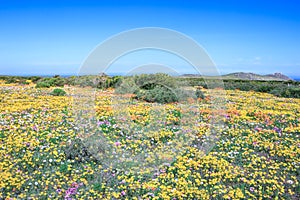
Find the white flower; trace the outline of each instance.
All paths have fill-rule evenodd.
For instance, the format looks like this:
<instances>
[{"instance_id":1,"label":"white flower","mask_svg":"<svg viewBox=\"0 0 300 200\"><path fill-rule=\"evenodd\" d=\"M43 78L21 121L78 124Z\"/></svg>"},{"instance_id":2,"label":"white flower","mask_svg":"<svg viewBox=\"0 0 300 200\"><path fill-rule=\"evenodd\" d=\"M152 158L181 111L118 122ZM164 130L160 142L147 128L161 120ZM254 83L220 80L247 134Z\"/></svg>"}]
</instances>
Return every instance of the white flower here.
<instances>
[{"instance_id":1,"label":"white flower","mask_svg":"<svg viewBox=\"0 0 300 200\"><path fill-rule=\"evenodd\" d=\"M51 159L49 159L50 164L53 160Z\"/></svg>"},{"instance_id":2,"label":"white flower","mask_svg":"<svg viewBox=\"0 0 300 200\"><path fill-rule=\"evenodd\" d=\"M294 182L295 181L289 180L287 180L287 183L292 185Z\"/></svg>"},{"instance_id":3,"label":"white flower","mask_svg":"<svg viewBox=\"0 0 300 200\"><path fill-rule=\"evenodd\" d=\"M38 182L33 183L36 185L38 185Z\"/></svg>"}]
</instances>

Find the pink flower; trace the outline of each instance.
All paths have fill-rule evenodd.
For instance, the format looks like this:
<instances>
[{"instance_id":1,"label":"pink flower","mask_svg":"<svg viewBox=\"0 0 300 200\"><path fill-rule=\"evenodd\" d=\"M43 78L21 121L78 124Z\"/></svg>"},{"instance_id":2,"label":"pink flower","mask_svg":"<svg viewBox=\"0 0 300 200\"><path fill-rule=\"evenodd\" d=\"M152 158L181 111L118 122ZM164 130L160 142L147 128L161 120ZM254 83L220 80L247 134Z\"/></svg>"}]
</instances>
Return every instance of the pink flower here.
<instances>
[{"instance_id":1,"label":"pink flower","mask_svg":"<svg viewBox=\"0 0 300 200\"><path fill-rule=\"evenodd\" d=\"M256 132L257 131L261 131L263 129L259 127L255 127Z\"/></svg>"},{"instance_id":2,"label":"pink flower","mask_svg":"<svg viewBox=\"0 0 300 200\"><path fill-rule=\"evenodd\" d=\"M121 193L122 196L125 196L126 194L125 190L124 192L123 190Z\"/></svg>"},{"instance_id":3,"label":"pink flower","mask_svg":"<svg viewBox=\"0 0 300 200\"><path fill-rule=\"evenodd\" d=\"M116 146L120 146L121 144L122 143L118 141L116 142L115 143Z\"/></svg>"}]
</instances>

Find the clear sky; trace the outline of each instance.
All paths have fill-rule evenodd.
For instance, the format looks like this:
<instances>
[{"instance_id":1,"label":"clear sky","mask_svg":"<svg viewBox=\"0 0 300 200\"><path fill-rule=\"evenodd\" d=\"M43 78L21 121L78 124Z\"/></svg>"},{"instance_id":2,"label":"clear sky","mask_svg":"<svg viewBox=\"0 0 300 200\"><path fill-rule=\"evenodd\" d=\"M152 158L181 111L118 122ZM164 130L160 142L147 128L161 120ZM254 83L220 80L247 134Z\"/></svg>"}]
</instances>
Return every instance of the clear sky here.
<instances>
[{"instance_id":1,"label":"clear sky","mask_svg":"<svg viewBox=\"0 0 300 200\"><path fill-rule=\"evenodd\" d=\"M173 29L191 37L204 47L217 66L221 73L225 73L241 71L265 74L277 72L281 72L292 77L300 77L300 2L287 0L277 1L260 0L220 1L200 0L196 1L180 0L165 0L153 1L137 0L117 1L113 0L89 1L64 0L32 1L0 0L0 74L33 74L48 75L57 74L73 74L77 72L81 64L90 52L100 43L111 36L125 30L144 27L159 27ZM119 67L126 70L139 64L153 62L174 65L178 68L184 67L184 63L173 55L166 55L162 52L145 51L141 53L137 52L120 59L112 67L111 72L117 72Z\"/></svg>"}]
</instances>

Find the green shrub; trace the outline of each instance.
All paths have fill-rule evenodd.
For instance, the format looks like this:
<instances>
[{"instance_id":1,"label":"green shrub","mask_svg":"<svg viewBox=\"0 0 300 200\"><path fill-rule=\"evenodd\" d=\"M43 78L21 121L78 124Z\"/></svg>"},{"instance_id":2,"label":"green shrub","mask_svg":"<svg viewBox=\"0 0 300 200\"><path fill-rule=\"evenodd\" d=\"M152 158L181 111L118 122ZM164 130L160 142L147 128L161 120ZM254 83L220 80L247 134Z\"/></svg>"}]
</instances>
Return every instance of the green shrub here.
<instances>
[{"instance_id":1,"label":"green shrub","mask_svg":"<svg viewBox=\"0 0 300 200\"><path fill-rule=\"evenodd\" d=\"M50 94L54 96L65 96L66 94L66 93L63 89L57 88L55 88Z\"/></svg>"},{"instance_id":2,"label":"green shrub","mask_svg":"<svg viewBox=\"0 0 300 200\"><path fill-rule=\"evenodd\" d=\"M99 83L97 84L97 88L104 89L112 87L113 88L118 84L121 79L121 76L116 76L112 77L104 76L103 75L99 77Z\"/></svg>"},{"instance_id":3,"label":"green shrub","mask_svg":"<svg viewBox=\"0 0 300 200\"><path fill-rule=\"evenodd\" d=\"M137 75L133 77L136 84L137 85L141 88L147 90L152 89L157 85L161 85L170 88L177 88L178 84L178 83L175 78L171 77L170 75L161 73L156 73L158 74L145 74Z\"/></svg>"},{"instance_id":4,"label":"green shrub","mask_svg":"<svg viewBox=\"0 0 300 200\"><path fill-rule=\"evenodd\" d=\"M271 83L261 83L263 84L259 84L255 90L255 91L262 92L269 92L273 90L274 89L274 85Z\"/></svg>"},{"instance_id":5,"label":"green shrub","mask_svg":"<svg viewBox=\"0 0 300 200\"><path fill-rule=\"evenodd\" d=\"M137 84L136 84L134 79L132 78L134 77L124 77L120 82L118 86L116 87L115 92L118 94L136 94L137 90L139 90L139 88Z\"/></svg>"},{"instance_id":6,"label":"green shrub","mask_svg":"<svg viewBox=\"0 0 300 200\"><path fill-rule=\"evenodd\" d=\"M192 95L189 92L182 89L183 88L178 85L183 86L183 81L178 81L173 77L166 74L159 73L157 74L145 74L128 77L123 78L119 85L116 89L116 93L120 93L123 94L127 93L136 94L135 99L143 100L149 102L166 103L177 102L186 99Z\"/></svg>"},{"instance_id":7,"label":"green shrub","mask_svg":"<svg viewBox=\"0 0 300 200\"><path fill-rule=\"evenodd\" d=\"M144 90L138 90L135 92L136 96L137 99L144 100L150 102L164 103L177 102L179 99L177 95L176 96L176 92L169 88L163 86L157 85L152 89Z\"/></svg>"},{"instance_id":8,"label":"green shrub","mask_svg":"<svg viewBox=\"0 0 300 200\"><path fill-rule=\"evenodd\" d=\"M6 84L17 83L19 82L19 77L13 77L15 76L9 77L11 76L7 77L5 82Z\"/></svg>"},{"instance_id":9,"label":"green shrub","mask_svg":"<svg viewBox=\"0 0 300 200\"><path fill-rule=\"evenodd\" d=\"M291 97L296 98L300 98L300 87L292 87L290 88L289 88L291 96Z\"/></svg>"},{"instance_id":10,"label":"green shrub","mask_svg":"<svg viewBox=\"0 0 300 200\"><path fill-rule=\"evenodd\" d=\"M64 151L65 154L67 159L74 159L78 161L76 162L96 161L96 160L93 156L93 155L88 149L81 139L77 138L73 140L70 145L65 148ZM65 169L60 169L63 170Z\"/></svg>"},{"instance_id":11,"label":"green shrub","mask_svg":"<svg viewBox=\"0 0 300 200\"><path fill-rule=\"evenodd\" d=\"M35 83L41 79L42 79L42 77L36 76L32 76L27 79L31 80L34 84Z\"/></svg>"},{"instance_id":12,"label":"green shrub","mask_svg":"<svg viewBox=\"0 0 300 200\"><path fill-rule=\"evenodd\" d=\"M50 77L39 79L36 85L37 88L41 88L46 87L44 88L55 87L60 87L64 86L65 82L66 84L66 79L63 78L58 76L56 76L52 78Z\"/></svg>"},{"instance_id":13,"label":"green shrub","mask_svg":"<svg viewBox=\"0 0 300 200\"><path fill-rule=\"evenodd\" d=\"M195 94L197 98L199 98L204 99L205 97L205 96L201 89L198 87L196 90Z\"/></svg>"},{"instance_id":14,"label":"green shrub","mask_svg":"<svg viewBox=\"0 0 300 200\"><path fill-rule=\"evenodd\" d=\"M273 89L270 93L274 95L279 97L294 98L300 98L300 88L295 86L284 86L286 87L277 88Z\"/></svg>"},{"instance_id":15,"label":"green shrub","mask_svg":"<svg viewBox=\"0 0 300 200\"><path fill-rule=\"evenodd\" d=\"M36 87L37 88L47 88L51 87L50 83L46 82L37 82Z\"/></svg>"}]
</instances>

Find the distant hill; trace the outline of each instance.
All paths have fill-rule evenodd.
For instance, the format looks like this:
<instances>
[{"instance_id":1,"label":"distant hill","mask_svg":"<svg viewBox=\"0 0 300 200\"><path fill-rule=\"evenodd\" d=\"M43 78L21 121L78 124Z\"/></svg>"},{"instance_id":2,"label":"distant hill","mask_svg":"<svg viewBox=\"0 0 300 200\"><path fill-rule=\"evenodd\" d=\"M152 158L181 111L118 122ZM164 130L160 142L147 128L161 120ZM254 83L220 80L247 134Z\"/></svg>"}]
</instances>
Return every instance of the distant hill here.
<instances>
[{"instance_id":1,"label":"distant hill","mask_svg":"<svg viewBox=\"0 0 300 200\"><path fill-rule=\"evenodd\" d=\"M237 72L238 73L233 73L221 76L226 79L234 79L251 80L269 80L282 81L286 81L293 80L287 76L280 73L269 74L265 75L261 75L253 73Z\"/></svg>"},{"instance_id":2,"label":"distant hill","mask_svg":"<svg viewBox=\"0 0 300 200\"><path fill-rule=\"evenodd\" d=\"M261 75L253 73L241 72L235 72L237 73L232 73L220 76L224 79L239 80L261 80L280 81L285 81L294 80L289 77L283 74L279 73L269 74L265 75ZM181 76L184 77L199 77L199 75L195 74L185 74ZM218 77L212 76L203 76L206 78L216 78Z\"/></svg>"}]
</instances>

